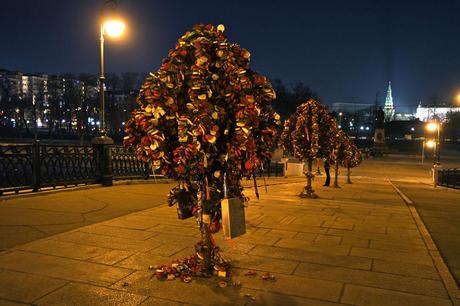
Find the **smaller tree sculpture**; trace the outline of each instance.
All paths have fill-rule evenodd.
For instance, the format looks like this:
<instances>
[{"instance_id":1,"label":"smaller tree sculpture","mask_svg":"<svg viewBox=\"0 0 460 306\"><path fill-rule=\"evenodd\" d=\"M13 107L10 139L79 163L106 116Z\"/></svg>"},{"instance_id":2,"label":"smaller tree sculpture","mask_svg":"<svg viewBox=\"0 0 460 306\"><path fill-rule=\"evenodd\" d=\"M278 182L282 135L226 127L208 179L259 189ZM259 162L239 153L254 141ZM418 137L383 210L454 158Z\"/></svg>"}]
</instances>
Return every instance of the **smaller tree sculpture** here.
<instances>
[{"instance_id":1,"label":"smaller tree sculpture","mask_svg":"<svg viewBox=\"0 0 460 306\"><path fill-rule=\"evenodd\" d=\"M307 162L308 169L306 174L307 180L307 185L300 195L304 197L316 198L317 196L312 188L312 180L313 176L312 169L312 163L315 158L329 156L332 148L331 141L336 132L335 122L328 113L324 106L314 99L310 99L298 107L296 111L285 123L281 138L284 150L302 161Z\"/></svg>"},{"instance_id":2,"label":"smaller tree sculpture","mask_svg":"<svg viewBox=\"0 0 460 306\"><path fill-rule=\"evenodd\" d=\"M343 160L341 161L341 165L346 168L347 168L347 184L352 184L351 177L350 179L351 174L351 170L350 169L355 167L359 165L362 161L362 156L361 152L353 142L348 138L347 146L346 146Z\"/></svg>"}]
</instances>

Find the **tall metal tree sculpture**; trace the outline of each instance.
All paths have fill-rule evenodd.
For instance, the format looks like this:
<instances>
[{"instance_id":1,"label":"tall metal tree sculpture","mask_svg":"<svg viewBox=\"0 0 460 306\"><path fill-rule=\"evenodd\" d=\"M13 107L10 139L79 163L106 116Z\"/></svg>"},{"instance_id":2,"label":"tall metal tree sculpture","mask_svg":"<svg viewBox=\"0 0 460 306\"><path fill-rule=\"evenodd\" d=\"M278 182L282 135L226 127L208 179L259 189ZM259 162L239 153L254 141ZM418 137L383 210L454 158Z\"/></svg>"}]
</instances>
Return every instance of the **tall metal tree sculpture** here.
<instances>
[{"instance_id":1,"label":"tall metal tree sculpture","mask_svg":"<svg viewBox=\"0 0 460 306\"><path fill-rule=\"evenodd\" d=\"M275 97L275 92L267 79L249 68L250 53L236 44L229 43L223 32L224 28L221 24L217 27L209 24L195 26L192 31L185 33L178 41L175 48L169 52L160 69L156 73L151 73L142 87L137 100L140 108L132 113L132 117L127 123L125 129L126 135L124 143L136 148L138 158L151 163L161 170L162 174L179 182L179 186L172 189L169 196L169 206L177 205L179 218L196 217L202 234L202 239L196 246L198 260L202 260L197 269L199 273L209 274L216 259L218 247L214 245L211 234L219 230L221 218L221 208L220 203L225 189L228 197L237 197L245 200L240 183L241 176L250 174L270 160L273 143L280 117L272 110L270 103Z\"/></svg>"},{"instance_id":2,"label":"tall metal tree sculpture","mask_svg":"<svg viewBox=\"0 0 460 306\"><path fill-rule=\"evenodd\" d=\"M318 155L320 149L319 144L319 140L320 128L318 123L320 119L317 117L322 115L322 106L315 100L311 99L297 107L296 113L291 115L289 119L285 121L285 126L281 138L284 150L286 151L295 157L307 162L308 168L306 175L307 179L307 185L300 195L306 197L316 198L317 196L312 187L312 180L313 176L312 171L312 165L313 161Z\"/></svg>"}]
</instances>

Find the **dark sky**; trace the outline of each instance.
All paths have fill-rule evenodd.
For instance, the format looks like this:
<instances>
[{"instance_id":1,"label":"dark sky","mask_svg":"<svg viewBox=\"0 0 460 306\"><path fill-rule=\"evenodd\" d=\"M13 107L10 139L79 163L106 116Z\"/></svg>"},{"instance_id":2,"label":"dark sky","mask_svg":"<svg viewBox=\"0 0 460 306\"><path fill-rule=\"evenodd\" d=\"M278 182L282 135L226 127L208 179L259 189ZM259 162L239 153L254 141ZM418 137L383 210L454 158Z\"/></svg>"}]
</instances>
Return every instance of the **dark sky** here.
<instances>
[{"instance_id":1,"label":"dark sky","mask_svg":"<svg viewBox=\"0 0 460 306\"><path fill-rule=\"evenodd\" d=\"M415 105L421 100L428 101L435 95L444 100L450 100L460 89L460 1L448 0L427 1L398 0L374 1L370 0L276 1L245 0L221 1L178 0L172 1L118 0L119 11L128 21L128 35L123 39L107 42L107 72L144 71L155 70L179 37L197 23L224 23L229 41L237 42L252 53L252 67L270 78L279 78L288 84L299 80L311 86L327 103L355 101L372 103L378 91L383 102L388 80L392 81L396 106ZM0 0L0 68L30 72L58 73L65 72L98 72L98 17L102 1L86 0Z\"/></svg>"}]
</instances>

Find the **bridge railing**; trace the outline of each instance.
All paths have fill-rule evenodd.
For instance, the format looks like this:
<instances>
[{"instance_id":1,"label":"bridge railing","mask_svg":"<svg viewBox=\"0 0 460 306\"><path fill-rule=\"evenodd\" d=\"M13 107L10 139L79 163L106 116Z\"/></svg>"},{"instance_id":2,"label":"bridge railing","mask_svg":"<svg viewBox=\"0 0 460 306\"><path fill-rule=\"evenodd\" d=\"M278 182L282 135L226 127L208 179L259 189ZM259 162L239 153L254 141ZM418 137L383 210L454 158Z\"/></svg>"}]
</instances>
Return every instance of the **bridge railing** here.
<instances>
[{"instance_id":1,"label":"bridge railing","mask_svg":"<svg viewBox=\"0 0 460 306\"><path fill-rule=\"evenodd\" d=\"M106 155L98 154L99 147L92 145L43 144L38 141L31 144L0 144L0 195L11 192L17 192L25 190L37 191L43 188L63 186L73 186L81 184L90 184L101 183L104 170L101 166L104 162ZM137 159L132 149L117 145L109 145L108 149L109 153L108 167L110 180L143 179L149 179L153 173L149 164Z\"/></svg>"},{"instance_id":2,"label":"bridge railing","mask_svg":"<svg viewBox=\"0 0 460 306\"><path fill-rule=\"evenodd\" d=\"M444 169L438 170L438 185L450 188L459 189L460 189L460 169L456 168L451 168L449 169Z\"/></svg>"}]
</instances>

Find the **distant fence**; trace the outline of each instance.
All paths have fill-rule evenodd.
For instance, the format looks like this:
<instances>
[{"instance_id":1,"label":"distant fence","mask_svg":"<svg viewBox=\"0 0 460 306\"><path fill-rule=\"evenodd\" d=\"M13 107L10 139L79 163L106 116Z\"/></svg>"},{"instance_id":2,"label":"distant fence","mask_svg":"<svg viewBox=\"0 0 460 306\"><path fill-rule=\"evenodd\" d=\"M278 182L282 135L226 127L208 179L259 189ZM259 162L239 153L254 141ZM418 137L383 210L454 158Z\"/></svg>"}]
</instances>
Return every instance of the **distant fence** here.
<instances>
[{"instance_id":1,"label":"distant fence","mask_svg":"<svg viewBox=\"0 0 460 306\"><path fill-rule=\"evenodd\" d=\"M0 196L6 192L18 192L22 190L30 190L37 191L45 187L70 186L81 184L88 184L101 183L108 166L110 185L112 180L135 179L147 179L153 174L149 164L138 160L131 149L115 145L107 146L109 154L102 154L101 147L96 145L69 145L43 144L38 142L30 144L0 144Z\"/></svg>"},{"instance_id":2,"label":"distant fence","mask_svg":"<svg viewBox=\"0 0 460 306\"><path fill-rule=\"evenodd\" d=\"M456 168L451 168L453 169L443 169L438 171L438 185L450 188L459 189L460 189L460 169Z\"/></svg>"}]
</instances>

